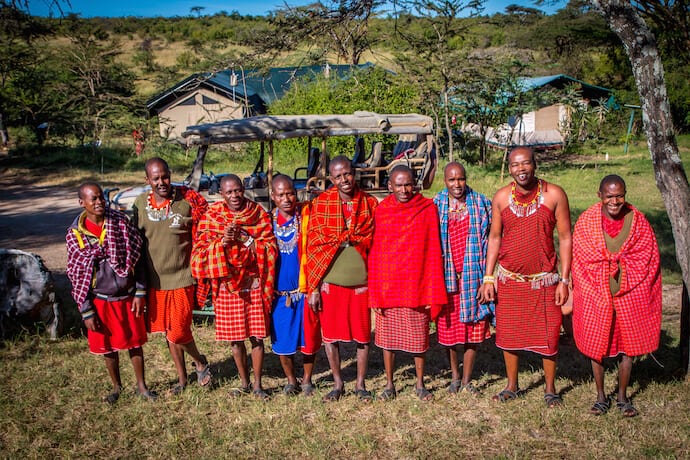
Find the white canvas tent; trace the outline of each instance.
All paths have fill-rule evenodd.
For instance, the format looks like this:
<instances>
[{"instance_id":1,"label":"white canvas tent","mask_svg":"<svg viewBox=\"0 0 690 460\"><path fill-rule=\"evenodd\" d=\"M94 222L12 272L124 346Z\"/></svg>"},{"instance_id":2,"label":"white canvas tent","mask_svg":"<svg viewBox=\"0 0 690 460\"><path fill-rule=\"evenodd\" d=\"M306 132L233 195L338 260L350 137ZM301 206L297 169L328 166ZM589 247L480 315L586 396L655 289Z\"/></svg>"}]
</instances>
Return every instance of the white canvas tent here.
<instances>
[{"instance_id":1,"label":"white canvas tent","mask_svg":"<svg viewBox=\"0 0 690 460\"><path fill-rule=\"evenodd\" d=\"M546 149L562 147L566 141L564 127L568 125L571 115L569 107L559 102L524 114L520 117L494 127L488 127L485 136L487 144L501 148L512 145L523 145ZM610 89L588 84L563 74L550 76L520 79L520 86L523 92L536 91L543 88L548 88L557 90L562 89L569 85L577 85L582 98L580 104L587 104L603 99L608 100L612 97ZM477 124L467 123L461 128L464 133L477 137L481 136L480 128Z\"/></svg>"}]
</instances>

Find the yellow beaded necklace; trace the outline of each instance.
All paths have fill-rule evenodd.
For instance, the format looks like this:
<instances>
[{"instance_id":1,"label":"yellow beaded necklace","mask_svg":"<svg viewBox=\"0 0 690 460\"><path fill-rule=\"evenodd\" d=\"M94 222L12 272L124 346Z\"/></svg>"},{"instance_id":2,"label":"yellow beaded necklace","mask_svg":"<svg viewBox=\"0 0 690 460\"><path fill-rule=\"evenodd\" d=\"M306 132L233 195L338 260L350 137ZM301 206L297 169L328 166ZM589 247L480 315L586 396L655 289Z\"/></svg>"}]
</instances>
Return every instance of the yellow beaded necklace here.
<instances>
[{"instance_id":1,"label":"yellow beaded necklace","mask_svg":"<svg viewBox=\"0 0 690 460\"><path fill-rule=\"evenodd\" d=\"M533 199L526 203L518 201L516 194L516 182L513 180L511 187L511 192L509 200L509 206L514 215L518 217L526 217L535 213L544 200L542 192L542 181L538 178L538 185L536 194Z\"/></svg>"}]
</instances>

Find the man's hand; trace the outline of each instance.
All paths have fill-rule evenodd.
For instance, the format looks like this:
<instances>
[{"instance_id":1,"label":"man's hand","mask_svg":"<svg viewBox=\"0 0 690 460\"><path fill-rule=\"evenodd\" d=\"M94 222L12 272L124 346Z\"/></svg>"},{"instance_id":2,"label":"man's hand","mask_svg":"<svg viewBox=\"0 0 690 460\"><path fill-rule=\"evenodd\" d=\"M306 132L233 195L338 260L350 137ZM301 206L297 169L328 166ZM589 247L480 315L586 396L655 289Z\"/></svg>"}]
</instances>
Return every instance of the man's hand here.
<instances>
[{"instance_id":1,"label":"man's hand","mask_svg":"<svg viewBox=\"0 0 690 460\"><path fill-rule=\"evenodd\" d=\"M131 308L137 318L138 317L142 315L142 314L146 312L147 307L146 302L146 298L144 297L134 297Z\"/></svg>"},{"instance_id":2,"label":"man's hand","mask_svg":"<svg viewBox=\"0 0 690 460\"><path fill-rule=\"evenodd\" d=\"M478 291L477 298L479 303L483 304L495 301L496 293L495 283L483 283L480 287Z\"/></svg>"},{"instance_id":3,"label":"man's hand","mask_svg":"<svg viewBox=\"0 0 690 460\"><path fill-rule=\"evenodd\" d=\"M224 246L225 246L237 240L240 236L241 232L239 227L234 224L230 224L225 227L222 241Z\"/></svg>"},{"instance_id":4,"label":"man's hand","mask_svg":"<svg viewBox=\"0 0 690 460\"><path fill-rule=\"evenodd\" d=\"M322 311L322 305L320 293L318 289L314 291L309 295L308 302L310 306L315 313Z\"/></svg>"},{"instance_id":5,"label":"man's hand","mask_svg":"<svg viewBox=\"0 0 690 460\"><path fill-rule=\"evenodd\" d=\"M558 285L556 289L555 296L555 302L557 306L561 306L568 300L569 294L569 290L568 285L562 282L558 282Z\"/></svg>"},{"instance_id":6,"label":"man's hand","mask_svg":"<svg viewBox=\"0 0 690 460\"><path fill-rule=\"evenodd\" d=\"M97 316L95 315L93 316L92 316L88 319L84 320L84 324L86 328L90 331L94 332L99 330L100 328L100 321L99 321Z\"/></svg>"}]
</instances>

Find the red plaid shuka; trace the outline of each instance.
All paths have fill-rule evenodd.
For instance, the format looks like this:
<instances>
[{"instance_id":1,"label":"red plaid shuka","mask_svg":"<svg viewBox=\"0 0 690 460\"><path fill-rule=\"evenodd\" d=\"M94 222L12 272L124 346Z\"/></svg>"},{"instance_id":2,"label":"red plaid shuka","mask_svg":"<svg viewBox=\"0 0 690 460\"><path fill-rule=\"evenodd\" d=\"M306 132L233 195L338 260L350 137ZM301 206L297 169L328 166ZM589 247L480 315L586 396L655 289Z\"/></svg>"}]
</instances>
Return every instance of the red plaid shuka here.
<instances>
[{"instance_id":1,"label":"red plaid shuka","mask_svg":"<svg viewBox=\"0 0 690 460\"><path fill-rule=\"evenodd\" d=\"M575 226L573 237L573 262L572 267L573 289L573 331L578 349L586 356L598 360L608 355L608 351L614 310L621 337L622 347L619 351L629 356L642 355L656 350L659 344L662 307L662 286L659 251L654 233L649 223L641 212L629 205L633 216L632 225L628 236L617 253L611 253L607 250L602 223L601 203L597 203L581 214ZM618 272L620 266L620 289L616 294L611 293L609 278Z\"/></svg>"},{"instance_id":2,"label":"red plaid shuka","mask_svg":"<svg viewBox=\"0 0 690 460\"><path fill-rule=\"evenodd\" d=\"M245 208L238 212L231 212L224 200L211 205L199 224L196 242L192 250L191 263L192 276L202 282L211 280L213 292L217 294L219 282L226 283L228 290L236 292L242 289L248 278L258 274L263 296L262 300L265 311L270 311L274 288L275 264L278 250L269 214L254 202L247 200ZM256 251L252 250L239 241L234 242L223 248L222 241L224 229L231 223L238 225L254 239Z\"/></svg>"},{"instance_id":3,"label":"red plaid shuka","mask_svg":"<svg viewBox=\"0 0 690 460\"><path fill-rule=\"evenodd\" d=\"M532 282L520 282L505 278L497 281L496 326L496 346L504 350L523 350L530 351L546 356L552 356L558 353L558 344L562 320L561 308L555 304L556 284L548 286L532 286ZM555 271L557 258L555 253L553 233L556 225L554 212L545 205L541 205L534 214L518 218L507 205L502 212L503 232L498 261L507 270L526 275L544 272L550 273Z\"/></svg>"},{"instance_id":4,"label":"red plaid shuka","mask_svg":"<svg viewBox=\"0 0 690 460\"><path fill-rule=\"evenodd\" d=\"M68 259L66 272L72 285L72 295L78 307L82 313L90 308L90 304L87 299L94 277L94 268L97 261L103 259L107 259L114 272L120 277L125 278L132 275L141 254L142 239L138 230L123 213L107 207L102 235L95 235L100 237L98 243L90 242L84 232L83 221L85 217L85 212L78 216L68 230L66 236Z\"/></svg>"},{"instance_id":5,"label":"red plaid shuka","mask_svg":"<svg viewBox=\"0 0 690 460\"><path fill-rule=\"evenodd\" d=\"M352 221L350 228L346 228L341 201L336 187L332 187L321 194L312 202L308 226L306 250L306 263L305 267L307 292L313 292L321 281L342 243L348 242L355 247L366 263L368 253L371 246L374 228L373 213L378 203L376 199L357 189L353 198Z\"/></svg>"},{"instance_id":6,"label":"red plaid shuka","mask_svg":"<svg viewBox=\"0 0 690 460\"><path fill-rule=\"evenodd\" d=\"M380 348L391 351L401 351L416 354L425 353L429 347L429 326L431 319L430 310L423 307L415 308L395 308L383 310L375 316L375 344Z\"/></svg>"},{"instance_id":7,"label":"red plaid shuka","mask_svg":"<svg viewBox=\"0 0 690 460\"><path fill-rule=\"evenodd\" d=\"M432 200L417 194L408 203L399 203L394 195L390 195L380 203L375 212L375 228L373 244L369 255L368 268L368 279L370 308L412 307L431 306L432 310L440 310L441 306L447 304L447 299L440 239L437 209Z\"/></svg>"},{"instance_id":8,"label":"red plaid shuka","mask_svg":"<svg viewBox=\"0 0 690 460\"><path fill-rule=\"evenodd\" d=\"M178 189L184 200L188 202L191 206L192 218L192 241L195 241L198 225L208 208L208 202L196 191L185 186L179 186Z\"/></svg>"}]
</instances>

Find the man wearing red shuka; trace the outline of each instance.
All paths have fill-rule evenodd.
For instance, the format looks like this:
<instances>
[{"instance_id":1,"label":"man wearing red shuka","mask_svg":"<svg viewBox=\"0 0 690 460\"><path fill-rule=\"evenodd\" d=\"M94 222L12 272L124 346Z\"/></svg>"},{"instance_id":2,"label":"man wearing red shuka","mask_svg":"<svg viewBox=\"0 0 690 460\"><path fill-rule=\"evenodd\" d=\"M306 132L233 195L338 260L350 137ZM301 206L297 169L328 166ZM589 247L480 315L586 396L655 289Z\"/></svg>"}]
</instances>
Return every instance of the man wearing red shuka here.
<instances>
[{"instance_id":1,"label":"man wearing red shuka","mask_svg":"<svg viewBox=\"0 0 690 460\"><path fill-rule=\"evenodd\" d=\"M662 287L659 252L654 232L644 215L625 200L626 188L624 180L618 175L608 175L601 181L598 193L600 201L581 214L576 224L573 239L573 332L578 349L591 360L598 398L590 410L593 415L602 415L609 410L609 402L604 390L603 358L621 356L619 368L617 406L623 416L630 417L637 415L637 410L626 396L634 357L653 352L659 347L662 305Z\"/></svg>"}]
</instances>

